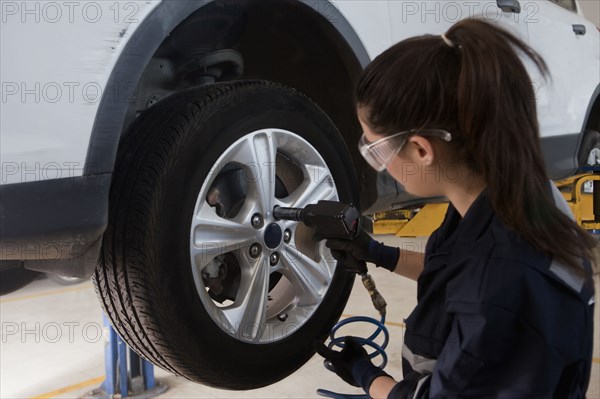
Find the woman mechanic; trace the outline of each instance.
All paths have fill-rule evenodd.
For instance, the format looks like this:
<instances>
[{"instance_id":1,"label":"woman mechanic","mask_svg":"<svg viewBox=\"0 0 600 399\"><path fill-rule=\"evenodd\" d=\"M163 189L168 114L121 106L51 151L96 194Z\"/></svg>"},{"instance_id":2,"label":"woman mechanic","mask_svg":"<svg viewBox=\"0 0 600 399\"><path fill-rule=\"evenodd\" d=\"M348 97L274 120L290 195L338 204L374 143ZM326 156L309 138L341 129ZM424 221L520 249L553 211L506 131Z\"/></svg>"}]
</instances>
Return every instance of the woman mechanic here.
<instances>
[{"instance_id":1,"label":"woman mechanic","mask_svg":"<svg viewBox=\"0 0 600 399\"><path fill-rule=\"evenodd\" d=\"M371 166L379 171L386 169L408 192L423 197L445 196L451 202L442 225L431 235L424 255L382 245L363 232L352 241L330 239L325 242L341 265L351 265L362 259L418 281L418 304L407 320L403 351L403 379L399 382L372 364L364 348L350 337L341 353L318 344L318 352L331 362L338 375L375 398L584 398L590 375L593 339L593 287L590 261L595 239L578 226L569 215L568 207L546 174L540 149L535 95L527 72L519 56L529 59L546 78L549 74L544 60L527 45L507 31L478 19L459 21L442 36L425 35L404 40L381 54L363 72L356 91L358 116L364 132L358 147Z\"/></svg>"}]
</instances>

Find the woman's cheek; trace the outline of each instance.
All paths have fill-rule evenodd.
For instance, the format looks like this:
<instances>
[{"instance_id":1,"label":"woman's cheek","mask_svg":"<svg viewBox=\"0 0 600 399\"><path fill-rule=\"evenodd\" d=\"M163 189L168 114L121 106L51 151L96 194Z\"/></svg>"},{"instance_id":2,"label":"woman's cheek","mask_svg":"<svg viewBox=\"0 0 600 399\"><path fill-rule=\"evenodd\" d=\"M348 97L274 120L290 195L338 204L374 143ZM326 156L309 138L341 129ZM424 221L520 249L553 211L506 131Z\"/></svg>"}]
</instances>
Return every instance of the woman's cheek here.
<instances>
[{"instance_id":1,"label":"woman's cheek","mask_svg":"<svg viewBox=\"0 0 600 399\"><path fill-rule=\"evenodd\" d=\"M389 165L387 169L389 174L398 182L403 185L406 191L412 194L414 180L417 178L418 172L416 165L409 164L408 162L401 162L400 160L396 160Z\"/></svg>"},{"instance_id":2,"label":"woman's cheek","mask_svg":"<svg viewBox=\"0 0 600 399\"><path fill-rule=\"evenodd\" d=\"M406 161L399 158L387 166L388 173L397 181L403 185L405 191L413 195L421 197L430 197L444 195L440 193L438 176L435 174L435 170L429 170L411 161Z\"/></svg>"}]
</instances>

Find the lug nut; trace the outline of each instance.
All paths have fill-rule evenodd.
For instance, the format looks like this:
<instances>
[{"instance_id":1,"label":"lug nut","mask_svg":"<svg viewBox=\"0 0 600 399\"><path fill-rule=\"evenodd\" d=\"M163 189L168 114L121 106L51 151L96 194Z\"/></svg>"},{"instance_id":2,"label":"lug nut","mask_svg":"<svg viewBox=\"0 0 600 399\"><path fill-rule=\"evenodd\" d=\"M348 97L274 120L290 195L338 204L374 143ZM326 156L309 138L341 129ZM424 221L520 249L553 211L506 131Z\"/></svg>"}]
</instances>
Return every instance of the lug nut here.
<instances>
[{"instance_id":1,"label":"lug nut","mask_svg":"<svg viewBox=\"0 0 600 399\"><path fill-rule=\"evenodd\" d=\"M251 223L254 228L261 228L263 224L263 218L261 214L259 213L255 213L251 218Z\"/></svg>"},{"instance_id":2,"label":"lug nut","mask_svg":"<svg viewBox=\"0 0 600 399\"><path fill-rule=\"evenodd\" d=\"M279 255L277 252L275 252L270 255L270 265L273 266L277 265L279 261L280 256Z\"/></svg>"},{"instance_id":3,"label":"lug nut","mask_svg":"<svg viewBox=\"0 0 600 399\"><path fill-rule=\"evenodd\" d=\"M290 230L288 229L287 228L284 232L283 237L284 241L286 244L290 242L291 240L292 234Z\"/></svg>"},{"instance_id":4,"label":"lug nut","mask_svg":"<svg viewBox=\"0 0 600 399\"><path fill-rule=\"evenodd\" d=\"M285 322L287 320L288 316L288 314L284 313L285 314L281 314L276 317L282 322Z\"/></svg>"},{"instance_id":5,"label":"lug nut","mask_svg":"<svg viewBox=\"0 0 600 399\"><path fill-rule=\"evenodd\" d=\"M256 243L255 243L250 246L249 253L252 258L257 258L260 256L261 252L262 249L260 245Z\"/></svg>"}]
</instances>

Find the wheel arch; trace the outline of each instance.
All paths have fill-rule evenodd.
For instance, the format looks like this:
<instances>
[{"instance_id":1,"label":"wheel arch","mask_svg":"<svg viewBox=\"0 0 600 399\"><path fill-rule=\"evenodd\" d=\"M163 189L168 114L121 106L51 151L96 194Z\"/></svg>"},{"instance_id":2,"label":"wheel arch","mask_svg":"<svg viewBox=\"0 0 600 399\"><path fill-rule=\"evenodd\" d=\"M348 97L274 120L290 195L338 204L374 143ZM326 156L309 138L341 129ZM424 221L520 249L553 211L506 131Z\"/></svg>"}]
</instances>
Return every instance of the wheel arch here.
<instances>
[{"instance_id":1,"label":"wheel arch","mask_svg":"<svg viewBox=\"0 0 600 399\"><path fill-rule=\"evenodd\" d=\"M297 88L317 102L338 126L348 145L361 186L361 201L365 209L375 201L377 193L375 173L365 164L356 148L360 127L355 119L351 117L353 110L353 87L361 71L371 60L359 37L348 21L330 1L289 0L269 1L238 0L225 2L212 0L207 1L164 1L154 9L133 34L116 63L107 83L107 87L117 87L119 95L103 95L94 123L85 164L84 175L112 173L120 140L123 134L139 112L140 96L147 93L143 80L153 59L164 56L164 49L168 40L172 46L174 37L187 38L185 24L193 18L201 18L212 12L227 12L226 7L236 6L239 13L255 10L252 20L246 21L244 34L251 32L245 40L242 34L233 48L245 57L246 70L242 78L263 79L275 81ZM285 34L272 36L260 34L262 24L271 24L277 22L281 28L296 23L306 27L296 34L289 36L289 43L284 41ZM291 67L277 68L259 58L274 53L279 49L290 48ZM274 20L283 15L288 18L285 25ZM253 40L260 37L262 42Z\"/></svg>"}]
</instances>

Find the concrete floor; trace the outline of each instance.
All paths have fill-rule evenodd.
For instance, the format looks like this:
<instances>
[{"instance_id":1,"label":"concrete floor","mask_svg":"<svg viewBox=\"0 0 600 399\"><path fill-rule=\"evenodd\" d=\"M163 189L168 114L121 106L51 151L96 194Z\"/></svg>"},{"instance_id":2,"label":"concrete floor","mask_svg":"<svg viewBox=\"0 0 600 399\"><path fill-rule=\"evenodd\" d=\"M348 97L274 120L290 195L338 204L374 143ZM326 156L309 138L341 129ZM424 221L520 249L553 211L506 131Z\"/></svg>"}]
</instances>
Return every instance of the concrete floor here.
<instances>
[{"instance_id":1,"label":"concrete floor","mask_svg":"<svg viewBox=\"0 0 600 399\"><path fill-rule=\"evenodd\" d=\"M99 386L103 378L103 356L104 342L100 307L90 282L68 287L62 287L47 279L36 281L19 291L2 297L0 301L1 338L0 347L0 398L77 398ZM318 398L315 391L320 388L349 393L362 393L357 389L353 389L322 367L322 358L315 356L296 373L283 381L268 387L252 391L234 392L208 388L158 370L156 376L170 387L160 398ZM402 320L409 315L416 302L416 283L373 268L372 273L381 292L388 302L388 326L391 336L391 342L388 348L390 362L385 371L397 377L401 376L401 354L403 327ZM365 291L358 281L343 315L362 315L377 316ZM593 373L587 398L600 399L600 351L599 316L596 323ZM387 243L393 243L413 249L417 247L424 249L425 239L405 239L398 244L399 238L379 236ZM368 326L360 325L344 333L367 336L371 330ZM596 278L596 290L600 293L600 283Z\"/></svg>"}]
</instances>

